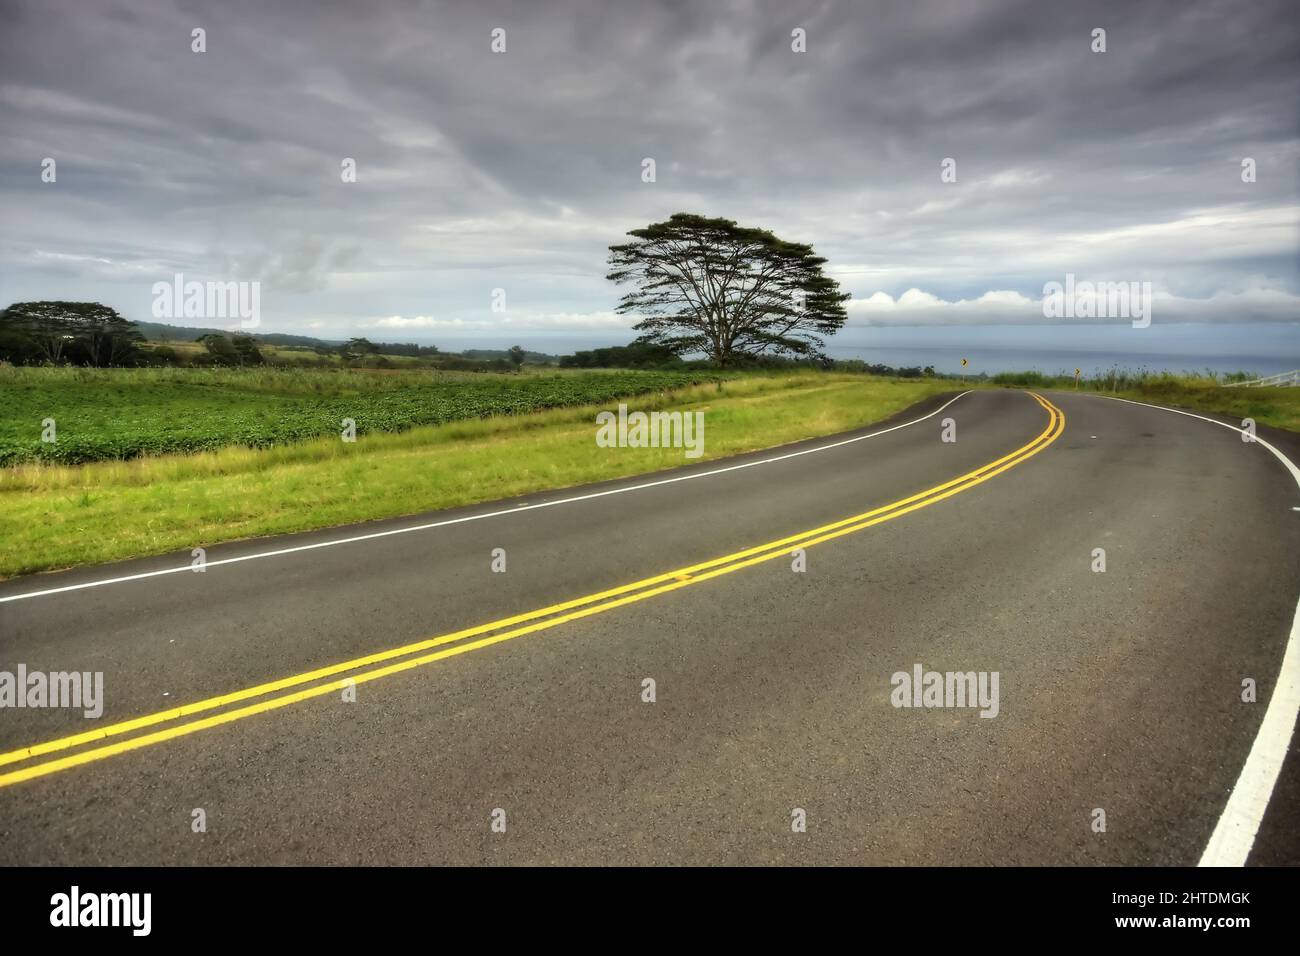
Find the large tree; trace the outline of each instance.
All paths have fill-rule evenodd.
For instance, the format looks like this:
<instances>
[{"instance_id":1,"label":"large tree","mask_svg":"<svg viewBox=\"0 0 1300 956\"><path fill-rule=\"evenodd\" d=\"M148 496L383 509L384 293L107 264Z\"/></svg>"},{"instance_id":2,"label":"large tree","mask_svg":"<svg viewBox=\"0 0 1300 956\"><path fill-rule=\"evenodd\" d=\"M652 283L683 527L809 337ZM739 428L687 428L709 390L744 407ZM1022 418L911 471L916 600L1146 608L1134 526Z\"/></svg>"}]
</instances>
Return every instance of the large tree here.
<instances>
[{"instance_id":1,"label":"large tree","mask_svg":"<svg viewBox=\"0 0 1300 956\"><path fill-rule=\"evenodd\" d=\"M95 302L38 301L14 303L0 314L0 325L12 333L23 336L33 343L46 362L57 363L67 358L95 366L118 365L136 357L136 346L143 339L134 324L109 307Z\"/></svg>"},{"instance_id":2,"label":"large tree","mask_svg":"<svg viewBox=\"0 0 1300 956\"><path fill-rule=\"evenodd\" d=\"M59 301L16 302L4 310L3 319L7 327L29 339L35 345L46 362L57 363L61 360L67 343L73 339L72 331L74 310L84 304Z\"/></svg>"},{"instance_id":3,"label":"large tree","mask_svg":"<svg viewBox=\"0 0 1300 956\"><path fill-rule=\"evenodd\" d=\"M117 366L136 356L138 344L145 340L134 324L123 317L115 310L97 303L85 303L83 308L74 313L71 324L75 338L83 344L91 364L96 367Z\"/></svg>"},{"instance_id":4,"label":"large tree","mask_svg":"<svg viewBox=\"0 0 1300 956\"><path fill-rule=\"evenodd\" d=\"M203 344L212 361L221 364L234 366L240 364L240 355L230 337L222 333L206 333L196 338L196 342Z\"/></svg>"},{"instance_id":5,"label":"large tree","mask_svg":"<svg viewBox=\"0 0 1300 956\"><path fill-rule=\"evenodd\" d=\"M826 259L815 255L810 245L785 241L766 230L738 226L733 220L678 213L666 220L628 233L635 241L609 247L610 281L634 286L621 298L617 312L642 317L633 328L642 333L639 341L667 347L677 354L703 353L720 365L730 365L740 357L766 355L816 357L822 355L822 336L835 334L847 319L844 303L851 297L821 271Z\"/></svg>"},{"instance_id":6,"label":"large tree","mask_svg":"<svg viewBox=\"0 0 1300 956\"><path fill-rule=\"evenodd\" d=\"M347 341L339 350L340 356L346 361L360 360L369 355L378 353L378 347L366 338L362 337L355 337Z\"/></svg>"}]
</instances>

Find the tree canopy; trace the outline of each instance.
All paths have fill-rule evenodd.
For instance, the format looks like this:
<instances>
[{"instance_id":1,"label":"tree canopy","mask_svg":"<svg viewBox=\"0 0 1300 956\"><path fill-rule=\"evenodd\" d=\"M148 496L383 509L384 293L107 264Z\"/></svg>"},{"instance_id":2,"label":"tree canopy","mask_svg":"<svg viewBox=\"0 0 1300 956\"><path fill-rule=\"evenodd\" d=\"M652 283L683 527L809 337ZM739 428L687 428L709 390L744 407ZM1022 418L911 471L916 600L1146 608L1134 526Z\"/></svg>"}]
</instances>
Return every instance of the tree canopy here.
<instances>
[{"instance_id":1,"label":"tree canopy","mask_svg":"<svg viewBox=\"0 0 1300 956\"><path fill-rule=\"evenodd\" d=\"M211 360L219 365L243 366L263 364L264 359L253 336L241 334L208 333L198 337L195 341L203 344Z\"/></svg>"},{"instance_id":2,"label":"tree canopy","mask_svg":"<svg viewBox=\"0 0 1300 956\"><path fill-rule=\"evenodd\" d=\"M609 247L609 280L633 286L621 299L616 311L641 317L634 328L642 334L639 341L668 348L676 354L702 353L721 366L731 365L743 357L766 355L813 358L822 356L823 336L836 333L848 317L843 304L851 297L821 271L826 259L815 255L810 245L782 240L766 230L738 226L735 221L679 212L666 220L627 233L634 241Z\"/></svg>"},{"instance_id":3,"label":"tree canopy","mask_svg":"<svg viewBox=\"0 0 1300 956\"><path fill-rule=\"evenodd\" d=\"M14 303L0 313L0 356L11 361L41 361L53 364L68 361L100 367L127 364L136 357L138 344L143 338L133 324L111 308L95 302L36 301Z\"/></svg>"}]
</instances>

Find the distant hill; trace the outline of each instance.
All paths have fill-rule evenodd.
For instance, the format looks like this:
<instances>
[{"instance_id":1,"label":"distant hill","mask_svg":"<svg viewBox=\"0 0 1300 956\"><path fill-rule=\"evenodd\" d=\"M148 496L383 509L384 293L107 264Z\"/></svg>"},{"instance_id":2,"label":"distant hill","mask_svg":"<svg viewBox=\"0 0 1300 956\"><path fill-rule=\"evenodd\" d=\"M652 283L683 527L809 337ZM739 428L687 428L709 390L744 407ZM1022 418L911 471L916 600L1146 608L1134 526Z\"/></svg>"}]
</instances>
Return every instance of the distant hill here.
<instances>
[{"instance_id":1,"label":"distant hill","mask_svg":"<svg viewBox=\"0 0 1300 956\"><path fill-rule=\"evenodd\" d=\"M149 321L136 321L135 326L150 341L180 341L191 342L208 333L230 334L232 329L185 327ZM281 333L264 333L248 331L252 338L259 343L276 346L334 349L344 344L345 340L329 340L306 336ZM470 349L459 352L442 352L448 355L458 355L467 359L482 361L507 360L509 353L504 349ZM413 355L421 348L413 343L391 343L374 342L380 354ZM560 356L526 350L525 361L531 364L558 364Z\"/></svg>"},{"instance_id":2,"label":"distant hill","mask_svg":"<svg viewBox=\"0 0 1300 956\"><path fill-rule=\"evenodd\" d=\"M145 321L137 321L134 323L145 338L152 341L194 341L204 334L230 334L232 329L188 327ZM270 345L333 348L343 344L344 340L324 340L313 337L280 333L263 333L249 332L255 341Z\"/></svg>"}]
</instances>

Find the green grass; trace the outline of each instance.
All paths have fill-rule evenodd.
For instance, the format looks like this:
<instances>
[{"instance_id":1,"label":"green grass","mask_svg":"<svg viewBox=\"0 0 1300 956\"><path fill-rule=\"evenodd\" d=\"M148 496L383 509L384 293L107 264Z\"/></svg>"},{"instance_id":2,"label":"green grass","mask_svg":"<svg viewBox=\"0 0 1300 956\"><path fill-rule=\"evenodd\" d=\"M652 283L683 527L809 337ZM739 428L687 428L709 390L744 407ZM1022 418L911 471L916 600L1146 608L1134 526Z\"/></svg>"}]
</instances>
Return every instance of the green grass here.
<instances>
[{"instance_id":1,"label":"green grass","mask_svg":"<svg viewBox=\"0 0 1300 956\"><path fill-rule=\"evenodd\" d=\"M200 547L239 538L311 529L432 510L652 471L687 463L682 449L597 448L595 414L615 402L366 434L350 445L334 435L264 448L229 446L197 453L69 465L32 462L0 470L0 576ZM955 388L945 380L893 380L854 375L803 372L736 377L665 393L658 389L628 402L631 409L705 412L704 460L845 430L878 421L930 395ZM275 393L284 381L271 376L261 385Z\"/></svg>"},{"instance_id":2,"label":"green grass","mask_svg":"<svg viewBox=\"0 0 1300 956\"><path fill-rule=\"evenodd\" d=\"M69 464L215 449L229 445L270 447L328 435L339 436L345 418L354 420L357 434L402 431L411 427L593 403L669 389L717 377L706 373L630 371L515 375L402 371L386 372L262 369L239 370L173 369L110 370L0 367L0 392L4 398L0 419L0 467L36 460ZM42 442L42 422L54 419L57 441Z\"/></svg>"},{"instance_id":3,"label":"green grass","mask_svg":"<svg viewBox=\"0 0 1300 956\"><path fill-rule=\"evenodd\" d=\"M1079 382L1079 390L1190 410L1213 412L1239 419L1252 418L1256 423L1300 432L1300 387L1251 388L1223 386L1214 375L1155 373L1118 373L1113 377L1108 373ZM1052 377L1030 372L1000 374L991 380L994 384L1020 387L1074 389L1074 379Z\"/></svg>"},{"instance_id":4,"label":"green grass","mask_svg":"<svg viewBox=\"0 0 1300 956\"><path fill-rule=\"evenodd\" d=\"M1251 418L1257 423L1293 431L1300 431L1300 387L1273 388L1226 388L1211 384L1198 384L1191 382L1152 382L1115 393L1121 397L1187 409L1221 413L1239 420Z\"/></svg>"}]
</instances>

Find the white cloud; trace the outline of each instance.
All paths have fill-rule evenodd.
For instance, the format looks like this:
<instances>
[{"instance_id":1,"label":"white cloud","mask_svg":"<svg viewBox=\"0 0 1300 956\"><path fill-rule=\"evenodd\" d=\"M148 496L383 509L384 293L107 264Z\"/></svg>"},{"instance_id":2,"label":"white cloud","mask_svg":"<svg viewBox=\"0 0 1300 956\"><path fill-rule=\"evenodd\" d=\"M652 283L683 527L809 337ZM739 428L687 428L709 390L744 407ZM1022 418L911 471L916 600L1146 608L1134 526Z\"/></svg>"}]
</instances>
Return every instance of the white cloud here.
<instances>
[{"instance_id":1,"label":"white cloud","mask_svg":"<svg viewBox=\"0 0 1300 956\"><path fill-rule=\"evenodd\" d=\"M594 330L616 330L631 329L635 319L618 315L612 312L574 313L506 313L493 318L485 319L466 319L462 317L440 318L423 315L409 316L396 315L362 322L364 328L446 330L472 332L501 332L509 330L546 331Z\"/></svg>"},{"instance_id":2,"label":"white cloud","mask_svg":"<svg viewBox=\"0 0 1300 956\"><path fill-rule=\"evenodd\" d=\"M974 299L947 300L917 288L911 288L897 298L878 291L864 298L851 300L846 307L849 314L848 327L880 325L1010 325L1084 324L1103 320L1044 319L1041 298L1031 298L1013 290L991 290ZM1170 323L1235 322L1300 322L1300 296L1276 288L1255 287L1233 292L1223 291L1205 298L1182 297L1160 289L1152 290L1152 321Z\"/></svg>"}]
</instances>

